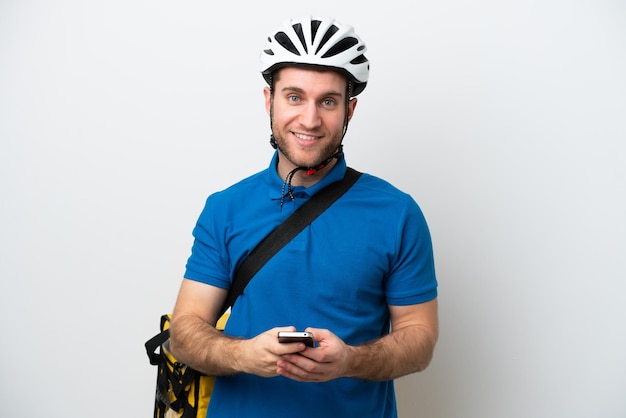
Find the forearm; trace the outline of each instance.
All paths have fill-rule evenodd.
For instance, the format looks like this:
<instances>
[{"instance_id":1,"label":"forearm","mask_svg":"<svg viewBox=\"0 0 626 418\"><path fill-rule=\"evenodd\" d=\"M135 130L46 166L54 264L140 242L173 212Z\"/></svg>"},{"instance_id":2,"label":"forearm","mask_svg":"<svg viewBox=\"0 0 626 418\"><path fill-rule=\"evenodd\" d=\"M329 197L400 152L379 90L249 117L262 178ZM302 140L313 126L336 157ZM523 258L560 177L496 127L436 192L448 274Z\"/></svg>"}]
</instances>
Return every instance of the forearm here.
<instances>
[{"instance_id":1,"label":"forearm","mask_svg":"<svg viewBox=\"0 0 626 418\"><path fill-rule=\"evenodd\" d=\"M227 375L237 373L241 371L238 361L244 340L231 338L225 335L200 318L192 315L184 315L173 318L170 329L170 349L177 360L195 369L207 374L216 375Z\"/></svg>"},{"instance_id":2,"label":"forearm","mask_svg":"<svg viewBox=\"0 0 626 418\"><path fill-rule=\"evenodd\" d=\"M346 374L350 377L366 380L375 381L391 380L405 375L424 370L429 364L432 358L437 338L433 332L424 327L416 326L409 326L393 332L375 341L361 345L349 347Z\"/></svg>"}]
</instances>

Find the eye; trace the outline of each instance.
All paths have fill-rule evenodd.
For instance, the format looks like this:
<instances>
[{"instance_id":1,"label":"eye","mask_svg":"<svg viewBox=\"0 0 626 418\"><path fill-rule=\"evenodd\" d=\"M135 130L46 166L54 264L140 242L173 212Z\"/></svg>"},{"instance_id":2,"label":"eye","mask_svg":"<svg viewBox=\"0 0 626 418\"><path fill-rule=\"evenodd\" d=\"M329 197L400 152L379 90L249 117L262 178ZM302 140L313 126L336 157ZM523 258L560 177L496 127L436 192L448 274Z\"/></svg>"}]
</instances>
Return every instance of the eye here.
<instances>
[{"instance_id":1,"label":"eye","mask_svg":"<svg viewBox=\"0 0 626 418\"><path fill-rule=\"evenodd\" d=\"M335 100L331 99L325 99L322 101L322 105L326 107L331 107L335 105L336 104Z\"/></svg>"},{"instance_id":2,"label":"eye","mask_svg":"<svg viewBox=\"0 0 626 418\"><path fill-rule=\"evenodd\" d=\"M297 95L288 95L287 98L288 102L293 103L297 103L301 100L300 99Z\"/></svg>"}]
</instances>

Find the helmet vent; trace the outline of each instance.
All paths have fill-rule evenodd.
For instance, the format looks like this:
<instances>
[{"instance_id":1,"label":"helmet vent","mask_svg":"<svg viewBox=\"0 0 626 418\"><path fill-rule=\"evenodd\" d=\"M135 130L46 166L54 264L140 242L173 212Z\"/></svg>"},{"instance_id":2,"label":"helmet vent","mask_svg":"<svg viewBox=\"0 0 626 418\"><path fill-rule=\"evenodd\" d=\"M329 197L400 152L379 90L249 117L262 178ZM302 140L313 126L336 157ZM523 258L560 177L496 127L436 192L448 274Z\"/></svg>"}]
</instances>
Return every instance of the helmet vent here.
<instances>
[{"instance_id":1,"label":"helmet vent","mask_svg":"<svg viewBox=\"0 0 626 418\"><path fill-rule=\"evenodd\" d=\"M300 42L304 48L305 52L308 53L308 50L304 36L304 34L302 28L302 24L298 23L292 26L297 35Z\"/></svg>"},{"instance_id":2,"label":"helmet vent","mask_svg":"<svg viewBox=\"0 0 626 418\"><path fill-rule=\"evenodd\" d=\"M339 30L337 26L333 25L331 25L324 35L315 53L317 55L321 49L335 33Z\"/></svg>"},{"instance_id":3,"label":"helmet vent","mask_svg":"<svg viewBox=\"0 0 626 418\"><path fill-rule=\"evenodd\" d=\"M331 57L339 54L349 49L354 45L358 44L358 40L353 37L348 37L341 40L331 47L323 56L323 58Z\"/></svg>"},{"instance_id":4,"label":"helmet vent","mask_svg":"<svg viewBox=\"0 0 626 418\"><path fill-rule=\"evenodd\" d=\"M321 21L319 20L312 20L311 23L311 38L314 42L319 26L321 25Z\"/></svg>"},{"instance_id":5,"label":"helmet vent","mask_svg":"<svg viewBox=\"0 0 626 418\"><path fill-rule=\"evenodd\" d=\"M276 33L275 38L278 43L287 50L292 53L299 56L301 55L300 53L292 42L288 36L288 35L281 31L281 32Z\"/></svg>"},{"instance_id":6,"label":"helmet vent","mask_svg":"<svg viewBox=\"0 0 626 418\"><path fill-rule=\"evenodd\" d=\"M355 65L364 63L368 62L367 58L363 55L361 55L357 57L350 61L350 63Z\"/></svg>"}]
</instances>

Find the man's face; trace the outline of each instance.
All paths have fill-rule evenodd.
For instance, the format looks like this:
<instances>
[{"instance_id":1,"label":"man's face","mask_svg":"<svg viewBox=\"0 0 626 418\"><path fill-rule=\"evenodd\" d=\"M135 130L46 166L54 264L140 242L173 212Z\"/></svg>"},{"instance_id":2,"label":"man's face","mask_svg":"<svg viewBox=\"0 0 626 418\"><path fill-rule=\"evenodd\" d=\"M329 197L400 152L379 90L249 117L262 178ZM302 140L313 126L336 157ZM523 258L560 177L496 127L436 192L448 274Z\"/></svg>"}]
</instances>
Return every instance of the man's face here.
<instances>
[{"instance_id":1,"label":"man's face","mask_svg":"<svg viewBox=\"0 0 626 418\"><path fill-rule=\"evenodd\" d=\"M312 167L320 164L334 153L341 143L346 115L346 80L344 76L332 71L320 71L291 67L280 69L275 76L273 96L268 88L264 89L266 109L273 119L273 133L282 155L279 159L279 174L284 175L297 166ZM351 119L356 103L356 99L352 99L348 106L348 119Z\"/></svg>"}]
</instances>

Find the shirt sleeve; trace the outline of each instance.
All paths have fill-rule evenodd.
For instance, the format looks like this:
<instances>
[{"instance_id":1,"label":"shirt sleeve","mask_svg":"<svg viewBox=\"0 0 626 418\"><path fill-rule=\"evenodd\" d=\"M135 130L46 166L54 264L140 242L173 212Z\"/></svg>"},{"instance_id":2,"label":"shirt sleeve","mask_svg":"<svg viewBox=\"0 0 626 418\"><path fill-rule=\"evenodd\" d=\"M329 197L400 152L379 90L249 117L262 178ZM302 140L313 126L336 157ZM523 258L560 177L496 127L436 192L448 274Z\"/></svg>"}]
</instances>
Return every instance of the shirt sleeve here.
<instances>
[{"instance_id":1,"label":"shirt sleeve","mask_svg":"<svg viewBox=\"0 0 626 418\"><path fill-rule=\"evenodd\" d=\"M185 278L226 289L230 288L230 277L229 260L227 255L220 244L223 240L217 227L221 222L219 216L220 211L215 209L215 205L210 196L206 202L205 206L199 217L193 232L194 239L190 256L187 261L185 274Z\"/></svg>"},{"instance_id":2,"label":"shirt sleeve","mask_svg":"<svg viewBox=\"0 0 626 418\"><path fill-rule=\"evenodd\" d=\"M405 214L398 223L397 238L397 249L392 268L385 282L388 305L407 305L423 303L436 298L438 285L435 273L433 249L429 228L421 210L415 201L407 195L410 202L406 207Z\"/></svg>"}]
</instances>

